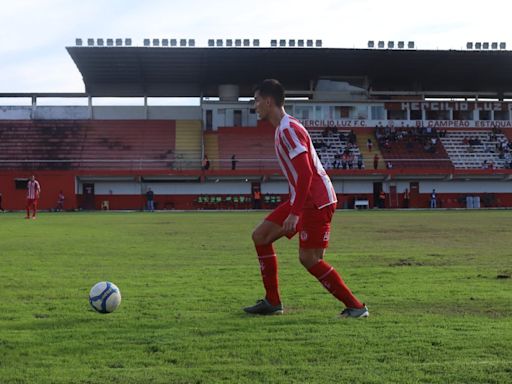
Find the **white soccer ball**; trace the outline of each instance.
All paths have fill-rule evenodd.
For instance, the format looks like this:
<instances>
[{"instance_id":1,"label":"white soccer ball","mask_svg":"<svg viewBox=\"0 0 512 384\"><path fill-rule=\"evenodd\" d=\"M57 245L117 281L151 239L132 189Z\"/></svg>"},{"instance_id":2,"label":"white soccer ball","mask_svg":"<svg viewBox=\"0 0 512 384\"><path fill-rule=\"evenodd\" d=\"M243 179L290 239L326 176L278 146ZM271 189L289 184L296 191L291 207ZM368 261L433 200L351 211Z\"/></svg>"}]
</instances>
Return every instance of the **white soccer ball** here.
<instances>
[{"instance_id":1,"label":"white soccer ball","mask_svg":"<svg viewBox=\"0 0 512 384\"><path fill-rule=\"evenodd\" d=\"M105 280L104 282L99 282L92 287L89 294L89 301L91 305L94 310L100 313L111 313L117 309L121 302L121 294L119 288L114 284Z\"/></svg>"}]
</instances>

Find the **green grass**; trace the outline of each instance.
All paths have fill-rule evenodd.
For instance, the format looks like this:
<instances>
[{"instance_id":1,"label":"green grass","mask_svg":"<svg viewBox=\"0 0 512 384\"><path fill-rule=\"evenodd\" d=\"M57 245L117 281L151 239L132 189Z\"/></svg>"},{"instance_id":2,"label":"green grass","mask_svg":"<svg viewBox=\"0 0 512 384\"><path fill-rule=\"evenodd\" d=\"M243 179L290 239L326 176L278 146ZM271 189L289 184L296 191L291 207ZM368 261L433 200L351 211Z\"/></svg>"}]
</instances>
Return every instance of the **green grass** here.
<instances>
[{"instance_id":1,"label":"green grass","mask_svg":"<svg viewBox=\"0 0 512 384\"><path fill-rule=\"evenodd\" d=\"M23 214L0 214L0 383L436 383L512 383L512 278L497 279L512 272L512 212L504 211L388 212L384 211L354 212L339 211L335 216L327 260L335 266L358 297L367 303L372 316L366 320L342 320L335 317L342 308L301 266L297 257L297 239L277 242L282 297L287 312L282 317L248 317L240 309L264 295L257 262L250 238L251 230L266 215L262 212L203 213L81 213L43 214L35 221L22 220ZM100 315L90 310L86 295L94 283L110 279L120 287L124 301L114 314Z\"/></svg>"}]
</instances>

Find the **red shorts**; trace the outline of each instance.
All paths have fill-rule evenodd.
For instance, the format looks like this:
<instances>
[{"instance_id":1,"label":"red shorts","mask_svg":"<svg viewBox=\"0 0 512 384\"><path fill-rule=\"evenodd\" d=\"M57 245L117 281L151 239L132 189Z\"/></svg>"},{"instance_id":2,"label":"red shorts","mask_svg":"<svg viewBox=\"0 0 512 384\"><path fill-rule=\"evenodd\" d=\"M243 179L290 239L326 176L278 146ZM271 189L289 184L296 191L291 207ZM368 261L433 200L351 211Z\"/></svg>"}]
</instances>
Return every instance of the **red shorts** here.
<instances>
[{"instance_id":1,"label":"red shorts","mask_svg":"<svg viewBox=\"0 0 512 384\"><path fill-rule=\"evenodd\" d=\"M28 207L32 206L37 207L38 201L38 199L31 199L27 198L27 205Z\"/></svg>"},{"instance_id":2,"label":"red shorts","mask_svg":"<svg viewBox=\"0 0 512 384\"><path fill-rule=\"evenodd\" d=\"M330 234L330 225L334 212L336 208L336 204L332 204L321 209L314 207L305 207L300 217L296 228L296 232L286 235L290 240L296 233L300 232L300 248L327 248ZM281 226L290 213L291 205L288 200L279 206L264 219Z\"/></svg>"}]
</instances>

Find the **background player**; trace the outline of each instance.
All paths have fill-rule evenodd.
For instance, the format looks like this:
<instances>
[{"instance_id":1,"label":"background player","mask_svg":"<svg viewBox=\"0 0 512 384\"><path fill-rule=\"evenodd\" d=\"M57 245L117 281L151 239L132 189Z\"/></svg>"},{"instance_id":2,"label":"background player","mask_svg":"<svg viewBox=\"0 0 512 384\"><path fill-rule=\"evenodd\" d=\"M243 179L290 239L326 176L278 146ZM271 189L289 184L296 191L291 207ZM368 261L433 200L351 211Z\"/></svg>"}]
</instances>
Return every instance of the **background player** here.
<instances>
[{"instance_id":1,"label":"background player","mask_svg":"<svg viewBox=\"0 0 512 384\"><path fill-rule=\"evenodd\" d=\"M26 219L30 219L30 211L32 208L32 219L36 218L37 207L41 189L38 181L36 180L33 174L27 184L27 199L26 212L27 214Z\"/></svg>"},{"instance_id":2,"label":"background player","mask_svg":"<svg viewBox=\"0 0 512 384\"><path fill-rule=\"evenodd\" d=\"M344 303L346 307L340 314L344 317L365 317L369 316L368 309L351 292L335 269L323 260L330 233L330 223L335 210L337 201L335 192L331 182L320 162L307 131L298 120L287 114L284 109L284 89L277 80L270 79L263 82L255 88L255 109L261 119L267 119L275 128L275 149L280 166L288 181L290 193L290 199L277 207L254 231L252 236L258 256L263 282L267 295L253 306L244 308L246 313L266 315L283 313L283 306L279 295L278 282L277 257L273 247L273 242L284 236L291 238L300 231L299 259L303 266L324 285L331 294Z\"/></svg>"}]
</instances>

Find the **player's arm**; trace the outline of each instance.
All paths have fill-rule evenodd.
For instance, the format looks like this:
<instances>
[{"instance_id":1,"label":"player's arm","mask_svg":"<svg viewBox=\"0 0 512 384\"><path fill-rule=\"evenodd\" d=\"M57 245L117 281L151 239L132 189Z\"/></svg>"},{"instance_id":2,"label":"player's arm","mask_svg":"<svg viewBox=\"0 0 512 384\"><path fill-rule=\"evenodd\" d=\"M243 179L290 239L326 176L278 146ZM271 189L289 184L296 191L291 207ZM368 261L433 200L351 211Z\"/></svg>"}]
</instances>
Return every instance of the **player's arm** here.
<instances>
[{"instance_id":1,"label":"player's arm","mask_svg":"<svg viewBox=\"0 0 512 384\"><path fill-rule=\"evenodd\" d=\"M313 172L310 165L307 152L303 152L292 159L292 163L297 172L297 183L295 189L295 196L294 203L292 204L290 213L286 220L283 223L283 229L287 232L294 232L299 219L300 214L301 214L311 185Z\"/></svg>"},{"instance_id":2,"label":"player's arm","mask_svg":"<svg viewBox=\"0 0 512 384\"><path fill-rule=\"evenodd\" d=\"M307 152L303 152L291 160L294 167L297 171L297 182L295 190L295 197L294 202L291 208L291 213L298 216L302 213L303 208L311 185L312 180L313 172L311 168Z\"/></svg>"}]
</instances>

